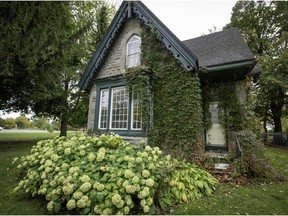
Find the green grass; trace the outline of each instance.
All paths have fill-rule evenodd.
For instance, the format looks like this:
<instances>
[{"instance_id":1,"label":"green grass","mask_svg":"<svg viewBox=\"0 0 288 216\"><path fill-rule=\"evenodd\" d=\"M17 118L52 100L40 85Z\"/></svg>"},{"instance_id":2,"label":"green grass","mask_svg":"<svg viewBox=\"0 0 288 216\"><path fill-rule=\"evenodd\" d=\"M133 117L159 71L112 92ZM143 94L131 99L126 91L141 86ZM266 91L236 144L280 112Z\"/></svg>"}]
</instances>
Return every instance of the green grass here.
<instances>
[{"instance_id":1,"label":"green grass","mask_svg":"<svg viewBox=\"0 0 288 216\"><path fill-rule=\"evenodd\" d=\"M44 215L49 213L46 210L45 204L38 199L33 199L28 197L25 193L21 192L14 193L13 190L16 187L19 180L19 174L17 169L12 164L12 159L15 157L21 157L22 155L26 155L31 151L32 144L28 143L29 144L0 144L0 171L1 175L0 182L0 215L6 215L4 214L15 215L19 215L20 214L29 215L33 214Z\"/></svg>"},{"instance_id":2,"label":"green grass","mask_svg":"<svg viewBox=\"0 0 288 216\"><path fill-rule=\"evenodd\" d=\"M273 214L282 215L288 215L288 182L287 178L285 182L273 183L252 184L246 187L234 185L220 185L214 195L210 197L204 197L189 204L179 206L174 210L172 214L179 215L196 215L208 215L212 214L223 215L241 214L260 215L275 215ZM272 148L266 148L266 154L272 164L287 177L288 175L288 150Z\"/></svg>"},{"instance_id":3,"label":"green grass","mask_svg":"<svg viewBox=\"0 0 288 216\"><path fill-rule=\"evenodd\" d=\"M0 143L20 143L34 142L34 143L40 140L53 138L57 136L59 136L60 132L59 131L50 133L50 132L46 131L48 132L42 131L44 132L33 132L29 133L27 132L23 133L17 132L13 133L7 132L2 131L4 132L0 132ZM70 136L77 132L68 131L67 136Z\"/></svg>"}]
</instances>

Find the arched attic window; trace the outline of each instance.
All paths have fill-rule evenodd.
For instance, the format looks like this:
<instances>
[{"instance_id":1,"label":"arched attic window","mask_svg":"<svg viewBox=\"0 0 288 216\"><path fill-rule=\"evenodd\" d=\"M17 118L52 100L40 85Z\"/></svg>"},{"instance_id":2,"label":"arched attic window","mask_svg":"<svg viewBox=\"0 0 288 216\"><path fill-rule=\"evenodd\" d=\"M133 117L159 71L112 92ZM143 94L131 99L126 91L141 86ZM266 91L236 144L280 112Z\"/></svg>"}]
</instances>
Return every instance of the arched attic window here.
<instances>
[{"instance_id":1,"label":"arched attic window","mask_svg":"<svg viewBox=\"0 0 288 216\"><path fill-rule=\"evenodd\" d=\"M139 36L135 35L133 35L127 43L126 61L126 67L129 68L134 67L140 65L140 55L141 51L140 49L141 43L141 39Z\"/></svg>"}]
</instances>

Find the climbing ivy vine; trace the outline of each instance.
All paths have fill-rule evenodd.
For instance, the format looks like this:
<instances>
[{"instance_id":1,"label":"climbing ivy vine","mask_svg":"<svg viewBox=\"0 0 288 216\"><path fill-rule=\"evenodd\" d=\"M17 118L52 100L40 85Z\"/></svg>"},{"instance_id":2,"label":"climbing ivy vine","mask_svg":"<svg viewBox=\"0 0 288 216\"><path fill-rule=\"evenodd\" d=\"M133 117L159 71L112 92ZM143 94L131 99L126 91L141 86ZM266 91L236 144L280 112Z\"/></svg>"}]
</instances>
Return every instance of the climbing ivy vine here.
<instances>
[{"instance_id":1,"label":"climbing ivy vine","mask_svg":"<svg viewBox=\"0 0 288 216\"><path fill-rule=\"evenodd\" d=\"M146 100L141 111L149 111L151 124L149 131L149 145L161 147L165 151L172 154L178 158L192 159L194 152L203 150L203 135L201 93L199 78L196 72L187 72L182 68L180 64L167 49L147 27L142 26L141 39L141 47L142 51L141 62L142 66L127 70L126 77L128 85L136 87L143 97L143 101L147 96L151 101ZM151 110L149 110L146 106L150 106Z\"/></svg>"}]
</instances>

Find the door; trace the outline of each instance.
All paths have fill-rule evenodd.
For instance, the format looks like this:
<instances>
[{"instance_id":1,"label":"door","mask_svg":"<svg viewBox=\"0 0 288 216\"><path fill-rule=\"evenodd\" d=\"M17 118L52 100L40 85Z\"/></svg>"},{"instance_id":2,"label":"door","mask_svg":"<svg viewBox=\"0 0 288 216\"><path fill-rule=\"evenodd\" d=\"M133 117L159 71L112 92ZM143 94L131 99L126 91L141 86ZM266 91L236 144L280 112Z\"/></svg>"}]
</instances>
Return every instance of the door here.
<instances>
[{"instance_id":1,"label":"door","mask_svg":"<svg viewBox=\"0 0 288 216\"><path fill-rule=\"evenodd\" d=\"M219 108L219 103L217 102L211 102L209 106L209 111L211 115L211 121L212 125L210 129L206 132L206 145L209 146L222 147L226 147L225 129L224 128L221 123L220 118L222 113L223 113Z\"/></svg>"}]
</instances>

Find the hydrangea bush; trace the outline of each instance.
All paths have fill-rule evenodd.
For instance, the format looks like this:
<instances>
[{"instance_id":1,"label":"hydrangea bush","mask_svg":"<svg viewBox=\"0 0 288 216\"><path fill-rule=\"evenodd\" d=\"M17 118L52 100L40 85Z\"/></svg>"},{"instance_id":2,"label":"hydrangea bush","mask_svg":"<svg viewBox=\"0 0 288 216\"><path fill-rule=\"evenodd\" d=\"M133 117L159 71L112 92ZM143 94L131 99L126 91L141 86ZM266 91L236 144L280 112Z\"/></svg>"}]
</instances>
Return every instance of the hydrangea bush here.
<instances>
[{"instance_id":1,"label":"hydrangea bush","mask_svg":"<svg viewBox=\"0 0 288 216\"><path fill-rule=\"evenodd\" d=\"M127 214L131 213L150 214L154 212L156 199L165 206L188 201L198 197L202 194L210 194L217 184L217 181L208 173L197 168L191 164L171 159L170 155L166 156L162 156L162 151L156 147L145 146L142 150L126 142L118 135L112 134L93 137L82 134L71 137L60 137L48 140L38 142L37 145L33 146L30 154L19 159L15 158L13 162L23 173L23 178L15 189L15 191L22 190L35 196L44 196L47 201L47 209L52 213L58 213L61 208L77 213L84 214ZM183 176L180 180L177 175ZM173 202L166 201L172 198Z\"/></svg>"}]
</instances>

